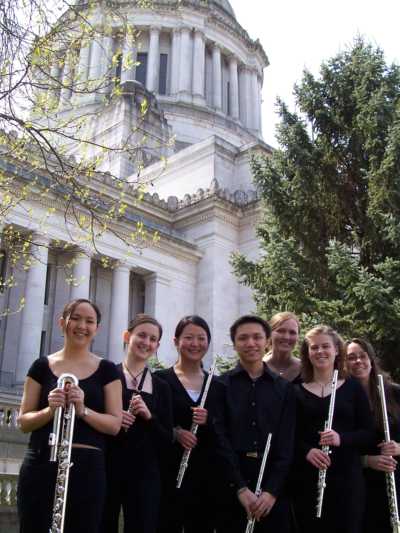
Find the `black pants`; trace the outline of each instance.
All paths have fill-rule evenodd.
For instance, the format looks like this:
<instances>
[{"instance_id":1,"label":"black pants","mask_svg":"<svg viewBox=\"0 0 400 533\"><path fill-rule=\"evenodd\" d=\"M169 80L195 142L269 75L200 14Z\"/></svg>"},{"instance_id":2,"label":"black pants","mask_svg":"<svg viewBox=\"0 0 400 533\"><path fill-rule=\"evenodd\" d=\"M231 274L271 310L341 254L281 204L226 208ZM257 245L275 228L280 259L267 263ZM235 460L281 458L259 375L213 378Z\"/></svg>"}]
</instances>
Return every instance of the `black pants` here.
<instances>
[{"instance_id":1,"label":"black pants","mask_svg":"<svg viewBox=\"0 0 400 533\"><path fill-rule=\"evenodd\" d=\"M222 498L219 504L217 520L217 533L242 533L246 530L247 520L246 513L237 496L236 490L226 486L221 488ZM280 495L277 499L272 509L268 515L255 524L254 533L289 533L293 531L292 514L288 498L284 495ZM246 480L250 490L254 491L258 477L261 461L260 459L241 457L240 462L241 473Z\"/></svg>"},{"instance_id":2,"label":"black pants","mask_svg":"<svg viewBox=\"0 0 400 533\"><path fill-rule=\"evenodd\" d=\"M84 448L72 448L72 465L70 472L66 506L65 533L99 533L105 492L105 472L103 451ZM57 464L48 462L48 450L41 452L28 450L20 471L17 495L17 502L20 525L20 533L48 533L51 525L57 468Z\"/></svg>"},{"instance_id":3,"label":"black pants","mask_svg":"<svg viewBox=\"0 0 400 533\"><path fill-rule=\"evenodd\" d=\"M155 533L157 525L160 495L160 475L157 461L144 460L140 454L133 454L124 461L120 461L117 457L107 459L107 482L106 499L102 529L102 533L118 533L118 526L121 507L123 512L124 520L124 533Z\"/></svg>"},{"instance_id":4,"label":"black pants","mask_svg":"<svg viewBox=\"0 0 400 533\"><path fill-rule=\"evenodd\" d=\"M161 504L160 521L157 533L201 533L214 533L215 527L215 488L212 483L212 477L213 471L205 465L202 469L197 465L190 463L180 489L176 489L176 475L178 471L179 465L169 473L168 477L163 480L163 488Z\"/></svg>"}]
</instances>

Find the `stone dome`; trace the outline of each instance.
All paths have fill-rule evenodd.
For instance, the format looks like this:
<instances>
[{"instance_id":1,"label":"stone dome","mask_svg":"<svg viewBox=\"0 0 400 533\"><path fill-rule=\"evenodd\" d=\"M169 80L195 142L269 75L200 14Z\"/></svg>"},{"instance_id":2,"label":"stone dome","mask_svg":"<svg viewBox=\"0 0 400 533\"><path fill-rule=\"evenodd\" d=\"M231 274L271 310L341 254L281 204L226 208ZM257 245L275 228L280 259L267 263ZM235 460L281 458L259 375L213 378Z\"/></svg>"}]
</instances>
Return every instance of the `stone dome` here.
<instances>
[{"instance_id":1,"label":"stone dome","mask_svg":"<svg viewBox=\"0 0 400 533\"><path fill-rule=\"evenodd\" d=\"M236 18L234 11L228 0L213 0L213 2L221 7L227 12L234 18Z\"/></svg>"}]
</instances>

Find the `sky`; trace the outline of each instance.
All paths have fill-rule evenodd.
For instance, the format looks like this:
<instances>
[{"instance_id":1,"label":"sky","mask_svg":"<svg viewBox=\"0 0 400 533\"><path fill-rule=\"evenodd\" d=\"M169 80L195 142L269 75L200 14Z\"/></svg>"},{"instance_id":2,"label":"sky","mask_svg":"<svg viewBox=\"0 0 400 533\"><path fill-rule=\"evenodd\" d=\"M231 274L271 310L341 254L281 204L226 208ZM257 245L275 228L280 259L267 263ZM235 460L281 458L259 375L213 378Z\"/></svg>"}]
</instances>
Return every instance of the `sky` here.
<instances>
[{"instance_id":1,"label":"sky","mask_svg":"<svg viewBox=\"0 0 400 533\"><path fill-rule=\"evenodd\" d=\"M247 31L252 39L259 38L271 64L264 70L263 105L263 139L269 144L276 147L275 128L277 121L274 104L278 95L294 110L294 102L292 94L294 84L301 79L304 67L317 76L322 62L332 57L349 46L357 35L361 35L384 50L387 62L395 62L400 64L400 0L337 0L333 1L321 0L230 0L238 21Z\"/></svg>"}]
</instances>

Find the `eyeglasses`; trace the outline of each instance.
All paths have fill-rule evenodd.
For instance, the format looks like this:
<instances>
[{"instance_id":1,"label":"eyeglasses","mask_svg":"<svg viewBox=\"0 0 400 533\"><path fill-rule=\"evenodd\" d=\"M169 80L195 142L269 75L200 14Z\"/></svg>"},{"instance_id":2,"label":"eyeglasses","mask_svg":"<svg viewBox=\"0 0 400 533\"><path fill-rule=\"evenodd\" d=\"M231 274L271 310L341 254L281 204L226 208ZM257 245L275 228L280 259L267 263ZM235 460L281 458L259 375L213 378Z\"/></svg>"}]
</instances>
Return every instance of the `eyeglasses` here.
<instances>
[{"instance_id":1,"label":"eyeglasses","mask_svg":"<svg viewBox=\"0 0 400 533\"><path fill-rule=\"evenodd\" d=\"M368 360L368 355L364 353L360 353L362 354L351 354L348 356L347 356L346 360L351 363L355 363L358 359L359 360L362 362L364 362Z\"/></svg>"}]
</instances>

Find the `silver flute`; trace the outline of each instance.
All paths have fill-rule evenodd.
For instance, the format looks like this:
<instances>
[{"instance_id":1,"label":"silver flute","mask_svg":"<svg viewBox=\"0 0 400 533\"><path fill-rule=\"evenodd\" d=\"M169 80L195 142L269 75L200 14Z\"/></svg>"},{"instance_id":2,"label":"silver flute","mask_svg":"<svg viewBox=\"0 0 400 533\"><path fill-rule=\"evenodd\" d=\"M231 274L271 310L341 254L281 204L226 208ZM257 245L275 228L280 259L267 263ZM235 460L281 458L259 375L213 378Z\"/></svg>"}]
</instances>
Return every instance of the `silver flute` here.
<instances>
[{"instance_id":1,"label":"silver flute","mask_svg":"<svg viewBox=\"0 0 400 533\"><path fill-rule=\"evenodd\" d=\"M386 483L391 525L393 533L400 533L400 525L398 509L395 476L394 472L385 472ZM390 442L390 433L385 394L383 376L378 373L378 390L381 402L382 416L383 421L384 437L385 442Z\"/></svg>"},{"instance_id":2,"label":"silver flute","mask_svg":"<svg viewBox=\"0 0 400 533\"><path fill-rule=\"evenodd\" d=\"M63 533L64 529L67 496L68 492L69 471L72 465L71 460L71 454L73 435L75 420L75 407L72 403L62 407L57 407L54 416L52 431L49 436L50 456L50 461L54 462L58 461L58 466L52 515L51 524L49 533ZM57 388L67 390L70 385L78 385L78 379L73 374L63 373L58 379L57 384Z\"/></svg>"},{"instance_id":3,"label":"silver flute","mask_svg":"<svg viewBox=\"0 0 400 533\"><path fill-rule=\"evenodd\" d=\"M268 457L271 444L272 434L273 433L269 433L268 435L266 444L263 456L255 491L255 495L258 499L262 491L261 485L263 479L266 462ZM248 519L247 525L245 533L253 533L255 525L255 517Z\"/></svg>"},{"instance_id":4,"label":"silver flute","mask_svg":"<svg viewBox=\"0 0 400 533\"><path fill-rule=\"evenodd\" d=\"M336 392L337 386L338 374L338 370L334 369L331 385L331 394L329 406L328 417L325 423L324 430L331 430L334 412ZM327 468L322 468L324 469L319 469L317 490L318 488L316 517L321 519L323 501L324 497L324 493L326 486L326 480ZM331 453L329 445L322 446L322 451L327 454Z\"/></svg>"},{"instance_id":5,"label":"silver flute","mask_svg":"<svg viewBox=\"0 0 400 533\"><path fill-rule=\"evenodd\" d=\"M176 488L180 488L188 465L192 449L188 449L184 451L181 461L178 473L177 478ZM204 408L208 393L216 367L217 360L215 359L209 373L203 392L199 406L200 408ZM199 424L193 422L189 431L194 435L196 435L198 430Z\"/></svg>"}]
</instances>

